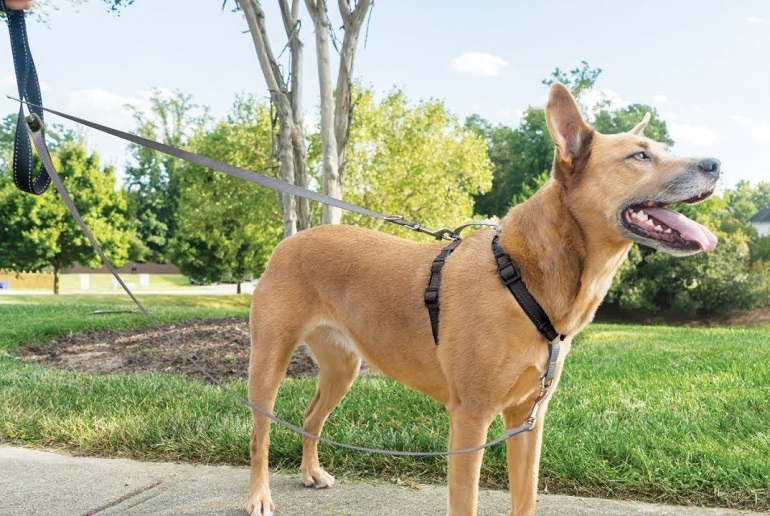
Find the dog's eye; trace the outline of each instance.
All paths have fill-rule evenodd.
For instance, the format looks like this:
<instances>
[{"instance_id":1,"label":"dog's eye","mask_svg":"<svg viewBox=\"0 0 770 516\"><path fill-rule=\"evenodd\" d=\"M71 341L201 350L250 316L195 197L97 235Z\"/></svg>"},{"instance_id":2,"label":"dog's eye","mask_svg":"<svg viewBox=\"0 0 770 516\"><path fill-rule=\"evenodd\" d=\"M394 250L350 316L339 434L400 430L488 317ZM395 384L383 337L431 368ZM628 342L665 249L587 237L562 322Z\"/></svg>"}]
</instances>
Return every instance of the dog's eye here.
<instances>
[{"instance_id":1,"label":"dog's eye","mask_svg":"<svg viewBox=\"0 0 770 516\"><path fill-rule=\"evenodd\" d=\"M651 159L649 154L644 151L641 151L631 156L635 159L641 161L647 161Z\"/></svg>"}]
</instances>

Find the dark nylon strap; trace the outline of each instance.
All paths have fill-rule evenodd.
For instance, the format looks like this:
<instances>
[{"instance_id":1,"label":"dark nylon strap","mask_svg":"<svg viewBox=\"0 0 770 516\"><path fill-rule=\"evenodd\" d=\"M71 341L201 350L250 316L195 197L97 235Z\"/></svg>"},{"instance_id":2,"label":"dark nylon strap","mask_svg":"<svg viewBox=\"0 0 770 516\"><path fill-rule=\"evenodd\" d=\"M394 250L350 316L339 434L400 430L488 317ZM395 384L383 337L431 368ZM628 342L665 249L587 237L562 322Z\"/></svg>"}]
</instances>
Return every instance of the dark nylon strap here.
<instances>
[{"instance_id":1,"label":"dark nylon strap","mask_svg":"<svg viewBox=\"0 0 770 516\"><path fill-rule=\"evenodd\" d=\"M563 341L565 336L559 334L554 328L548 316L534 297L528 290L521 277L521 273L515 263L499 245L499 237L496 233L492 241L492 248L501 280L509 289L521 307L540 333L550 342L554 342L559 336ZM551 369L550 360L549 361L549 369Z\"/></svg>"},{"instance_id":2,"label":"dark nylon strap","mask_svg":"<svg viewBox=\"0 0 770 516\"><path fill-rule=\"evenodd\" d=\"M19 98L27 100L30 104L30 110L43 120L42 99L37 75L33 59L30 50L27 35L24 11L7 9L4 0L0 0L0 5L7 17L10 39ZM35 176L33 168L32 152L27 127L24 121L23 107L20 105L15 134L13 160L13 179L16 186L27 193L40 194L46 191L50 184L50 177L43 166Z\"/></svg>"},{"instance_id":3,"label":"dark nylon strap","mask_svg":"<svg viewBox=\"0 0 770 516\"><path fill-rule=\"evenodd\" d=\"M446 260L451 253L458 247L461 242L461 238L456 238L448 245L442 249L432 263L430 279L424 295L424 303L428 310L434 342L438 346L439 324L439 315L440 311L439 298L442 270Z\"/></svg>"}]
</instances>

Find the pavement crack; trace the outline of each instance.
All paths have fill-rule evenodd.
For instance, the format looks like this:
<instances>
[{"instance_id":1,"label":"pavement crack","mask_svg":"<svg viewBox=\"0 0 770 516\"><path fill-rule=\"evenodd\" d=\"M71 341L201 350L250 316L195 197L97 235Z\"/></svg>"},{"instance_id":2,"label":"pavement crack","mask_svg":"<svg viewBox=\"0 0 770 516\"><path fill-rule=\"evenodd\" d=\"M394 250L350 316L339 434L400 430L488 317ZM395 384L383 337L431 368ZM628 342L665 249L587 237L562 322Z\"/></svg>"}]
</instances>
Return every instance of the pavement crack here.
<instances>
[{"instance_id":1,"label":"pavement crack","mask_svg":"<svg viewBox=\"0 0 770 516\"><path fill-rule=\"evenodd\" d=\"M97 508L90 510L81 516L93 516L99 513L116 506L134 497L142 494L162 484L163 480L159 480L148 485L144 486L132 491L121 497Z\"/></svg>"}]
</instances>

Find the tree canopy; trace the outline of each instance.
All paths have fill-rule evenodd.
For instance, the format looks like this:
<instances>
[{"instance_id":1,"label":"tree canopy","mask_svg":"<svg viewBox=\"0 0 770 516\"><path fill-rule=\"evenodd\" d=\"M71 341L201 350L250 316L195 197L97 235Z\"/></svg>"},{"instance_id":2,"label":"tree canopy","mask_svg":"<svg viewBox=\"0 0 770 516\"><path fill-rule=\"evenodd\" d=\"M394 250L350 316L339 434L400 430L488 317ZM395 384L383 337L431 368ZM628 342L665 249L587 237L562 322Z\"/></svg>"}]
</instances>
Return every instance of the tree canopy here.
<instances>
[{"instance_id":1,"label":"tree canopy","mask_svg":"<svg viewBox=\"0 0 770 516\"><path fill-rule=\"evenodd\" d=\"M54 292L58 293L58 271L77 262L90 266L100 266L100 259L54 189L38 196L27 194L15 188L6 170L0 178L0 265L13 270L37 271L50 267L54 273ZM100 167L98 156L87 151L82 140L69 131L58 137L59 142L51 157L78 210L111 261L119 267L126 261L131 233L126 222L127 203L123 191L116 191L116 180L113 167Z\"/></svg>"},{"instance_id":2,"label":"tree canopy","mask_svg":"<svg viewBox=\"0 0 770 516\"><path fill-rule=\"evenodd\" d=\"M196 165L183 164L178 172L180 192L178 210L176 214L176 230L170 245L170 253L173 261L183 273L196 280L207 283L225 280L237 282L240 292L240 282L257 277L262 273L272 250L281 239L282 223L279 195L276 191L222 174ZM212 130L201 130L188 141L191 151L237 166L272 176L276 173L272 157L272 136L269 106L257 102L253 96L237 99L230 115L216 124Z\"/></svg>"},{"instance_id":3,"label":"tree canopy","mask_svg":"<svg viewBox=\"0 0 770 516\"><path fill-rule=\"evenodd\" d=\"M491 164L486 152L486 142L475 133L467 129L439 101L422 101L412 107L401 90L394 90L379 102L374 99L373 91L361 92L352 125L348 156L347 179L343 189L346 200L385 214L400 215L430 227L458 226L471 220L473 215L473 195L486 191L490 188ZM344 217L345 222L413 237L412 233L390 224L348 212Z\"/></svg>"},{"instance_id":4,"label":"tree canopy","mask_svg":"<svg viewBox=\"0 0 770 516\"><path fill-rule=\"evenodd\" d=\"M168 246L174 235L180 192L178 173L180 163L177 159L137 144L129 144L133 159L124 169L124 180L129 202L129 211L135 237L132 241L131 260L168 263ZM188 138L208 122L207 110L194 104L191 96L177 91L170 95L156 89L151 100L151 107L147 113L132 107L136 125L135 134L179 148L186 148Z\"/></svg>"}]
</instances>

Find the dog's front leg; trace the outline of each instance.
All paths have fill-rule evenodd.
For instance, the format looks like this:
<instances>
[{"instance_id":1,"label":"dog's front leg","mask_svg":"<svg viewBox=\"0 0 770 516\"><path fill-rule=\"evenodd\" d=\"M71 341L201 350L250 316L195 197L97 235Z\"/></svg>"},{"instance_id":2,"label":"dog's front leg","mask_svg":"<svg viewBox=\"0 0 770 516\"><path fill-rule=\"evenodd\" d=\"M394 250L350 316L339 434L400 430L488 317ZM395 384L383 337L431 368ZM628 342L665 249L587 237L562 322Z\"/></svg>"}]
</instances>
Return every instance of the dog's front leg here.
<instances>
[{"instance_id":1,"label":"dog's front leg","mask_svg":"<svg viewBox=\"0 0 770 516\"><path fill-rule=\"evenodd\" d=\"M537 423L533 430L514 436L506 442L508 473L510 485L511 501L511 516L525 516L534 514L537 495L539 464L545 413L547 405L547 400L538 410ZM507 430L520 426L529 415L532 408L528 403L521 406L505 409L503 413L504 422Z\"/></svg>"},{"instance_id":2,"label":"dog's front leg","mask_svg":"<svg viewBox=\"0 0 770 516\"><path fill-rule=\"evenodd\" d=\"M449 455L449 505L448 512L449 516L474 516L477 512L478 486L483 455L483 449L475 452ZM475 411L470 411L460 408L449 408L450 422L450 450L458 450L472 448L485 442L488 428L494 416L488 416Z\"/></svg>"}]
</instances>

